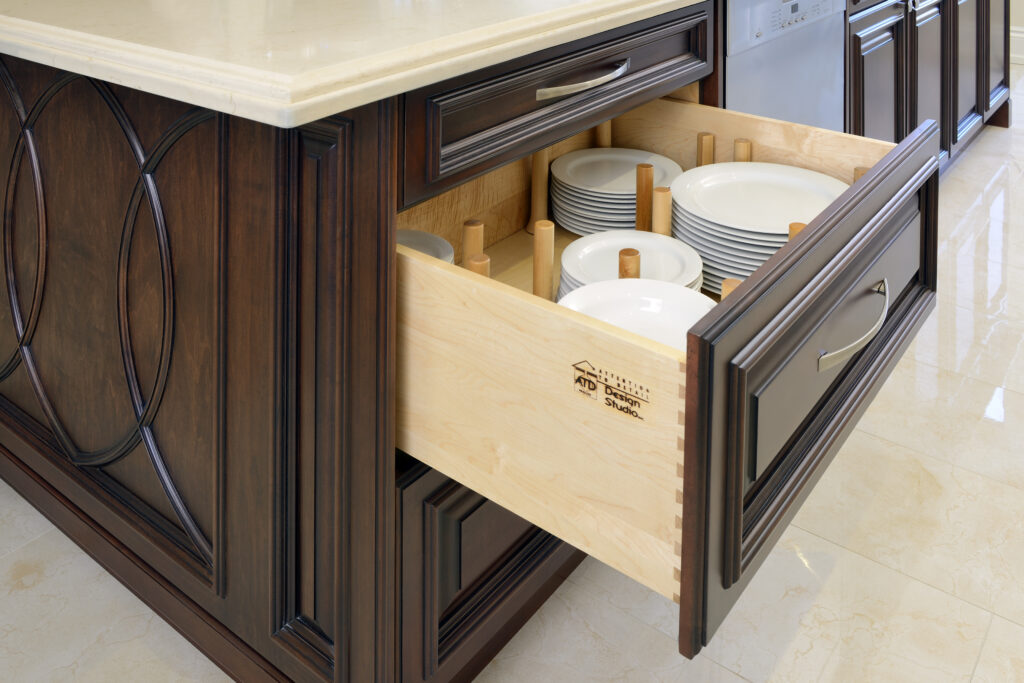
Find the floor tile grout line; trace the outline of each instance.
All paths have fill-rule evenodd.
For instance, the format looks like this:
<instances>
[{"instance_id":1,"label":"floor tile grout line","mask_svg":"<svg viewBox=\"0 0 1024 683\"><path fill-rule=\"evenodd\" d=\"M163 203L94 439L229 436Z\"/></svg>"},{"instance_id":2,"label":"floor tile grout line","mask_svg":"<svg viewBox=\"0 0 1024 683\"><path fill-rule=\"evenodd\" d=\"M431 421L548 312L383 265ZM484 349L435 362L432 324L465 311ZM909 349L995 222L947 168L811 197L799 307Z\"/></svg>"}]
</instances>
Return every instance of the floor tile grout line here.
<instances>
[{"instance_id":1,"label":"floor tile grout line","mask_svg":"<svg viewBox=\"0 0 1024 683\"><path fill-rule=\"evenodd\" d=\"M645 626L674 642L674 638L650 623L646 622L614 604L609 600L601 600L606 604L629 619L635 622ZM732 674L749 683L753 683L750 679L709 655L707 649L703 648L697 656L701 656ZM588 591L589 587L584 585L578 581L573 579L573 574L570 574L565 581L571 583L581 590ZM662 598L665 598L654 591L650 592ZM605 589L604 592L611 594L612 591ZM591 558L598 562L601 562L595 558ZM680 659L685 656L679 654ZM645 587L645 590L651 590Z\"/></svg>"},{"instance_id":2,"label":"floor tile grout line","mask_svg":"<svg viewBox=\"0 0 1024 683\"><path fill-rule=\"evenodd\" d=\"M39 539L54 531L61 532L56 526L51 526L51 528L47 529L40 533L12 548L0 554L0 563L8 557L22 550Z\"/></svg>"},{"instance_id":3,"label":"floor tile grout line","mask_svg":"<svg viewBox=\"0 0 1024 683\"><path fill-rule=\"evenodd\" d=\"M982 640L982 646L977 655L973 668L972 668L970 680L973 681L977 673L977 669L985 650L996 616L993 612L990 618L984 638Z\"/></svg>"},{"instance_id":4,"label":"floor tile grout line","mask_svg":"<svg viewBox=\"0 0 1024 683\"><path fill-rule=\"evenodd\" d=\"M858 550L848 547L817 532L810 530L795 523L791 523L792 526L823 541L842 549L883 568L894 572L910 580L933 589L960 602L980 610L992 616L997 616L1018 625L1024 627L1024 624L1018 624L1017 620L995 612L991 608L986 607L964 597L956 595L927 581L909 574L898 568L885 563Z\"/></svg>"}]
</instances>

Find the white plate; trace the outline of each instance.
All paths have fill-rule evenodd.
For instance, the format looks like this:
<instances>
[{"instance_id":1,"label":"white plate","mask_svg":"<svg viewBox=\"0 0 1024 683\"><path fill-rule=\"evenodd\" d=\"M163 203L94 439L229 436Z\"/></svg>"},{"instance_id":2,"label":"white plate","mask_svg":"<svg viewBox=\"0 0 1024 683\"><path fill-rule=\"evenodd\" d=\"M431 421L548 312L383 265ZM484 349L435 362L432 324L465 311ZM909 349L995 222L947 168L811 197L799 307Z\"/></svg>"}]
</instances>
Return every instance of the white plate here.
<instances>
[{"instance_id":1,"label":"white plate","mask_svg":"<svg viewBox=\"0 0 1024 683\"><path fill-rule=\"evenodd\" d=\"M738 268L755 269L766 261L767 257L757 260L738 260L733 258L729 255L710 249L699 244L695 241L688 241L685 237L679 239L682 243L687 244L695 249L699 254L704 263L719 264L727 265Z\"/></svg>"},{"instance_id":2,"label":"white plate","mask_svg":"<svg viewBox=\"0 0 1024 683\"><path fill-rule=\"evenodd\" d=\"M760 263L774 255L777 249L767 249L763 252L757 252L743 251L732 244L719 239L710 239L703 235L688 228L683 228L673 231L673 236L694 247L699 253L703 250L743 263Z\"/></svg>"},{"instance_id":3,"label":"white plate","mask_svg":"<svg viewBox=\"0 0 1024 683\"><path fill-rule=\"evenodd\" d=\"M619 250L627 248L636 248L640 253L640 278L672 282L686 286L692 283L700 276L702 269L701 257L694 248L671 237L654 233L633 230L620 232L607 232L586 236L569 244L562 253L561 260L562 273L583 285L618 278Z\"/></svg>"},{"instance_id":4,"label":"white plate","mask_svg":"<svg viewBox=\"0 0 1024 683\"><path fill-rule=\"evenodd\" d=\"M635 224L625 224L615 227L597 224L591 221L582 221L558 212L553 212L553 220L557 225L578 235L584 236L597 233L608 232L619 232L628 230L631 231L635 230Z\"/></svg>"},{"instance_id":5,"label":"white plate","mask_svg":"<svg viewBox=\"0 0 1024 683\"><path fill-rule=\"evenodd\" d=\"M689 219L674 217L672 224L673 230L685 230L694 232L716 244L720 242L738 247L756 253L772 253L789 241L787 240L770 240L754 239L750 237L741 237L729 232L715 229Z\"/></svg>"},{"instance_id":6,"label":"white plate","mask_svg":"<svg viewBox=\"0 0 1024 683\"><path fill-rule=\"evenodd\" d=\"M848 188L847 184L829 176L798 167L757 162L726 162L697 167L684 173L673 182L671 187L673 199L686 212L724 226L772 234L788 234L788 225L792 222L809 222Z\"/></svg>"},{"instance_id":7,"label":"white plate","mask_svg":"<svg viewBox=\"0 0 1024 683\"><path fill-rule=\"evenodd\" d=\"M636 195L636 166L641 163L651 163L654 167L654 186L667 186L683 171L680 166L666 157L641 150L614 148L589 148L568 153L557 158L551 165L551 174L564 185L575 187L585 191L617 195Z\"/></svg>"},{"instance_id":8,"label":"white plate","mask_svg":"<svg viewBox=\"0 0 1024 683\"><path fill-rule=\"evenodd\" d=\"M740 241L768 245L776 245L783 244L788 241L788 224L786 234L769 234L726 226L702 219L686 212L679 210L673 210L673 221L698 226L709 232L726 236Z\"/></svg>"},{"instance_id":9,"label":"white plate","mask_svg":"<svg viewBox=\"0 0 1024 683\"><path fill-rule=\"evenodd\" d=\"M618 216L635 216L635 205L613 206L594 201L580 200L569 198L558 192L552 191L550 196L552 204L555 204L569 208L580 213L589 213L593 212Z\"/></svg>"},{"instance_id":10,"label":"white plate","mask_svg":"<svg viewBox=\"0 0 1024 683\"><path fill-rule=\"evenodd\" d=\"M720 251L740 259L755 260L764 260L773 255L782 246L770 247L763 247L739 242L719 236L710 236L705 233L690 226L677 225L673 227L673 235L677 238L688 243L693 240L693 245Z\"/></svg>"},{"instance_id":11,"label":"white plate","mask_svg":"<svg viewBox=\"0 0 1024 683\"><path fill-rule=\"evenodd\" d=\"M600 193L592 193L558 183L553 180L550 186L551 193L555 196L568 197L577 202L601 204L605 206L630 210L635 210L635 194L623 195L611 195Z\"/></svg>"},{"instance_id":12,"label":"white plate","mask_svg":"<svg viewBox=\"0 0 1024 683\"><path fill-rule=\"evenodd\" d=\"M424 231L404 229L397 229L397 243L450 263L454 263L454 249L448 241L437 235Z\"/></svg>"},{"instance_id":13,"label":"white plate","mask_svg":"<svg viewBox=\"0 0 1024 683\"><path fill-rule=\"evenodd\" d=\"M642 279L616 279L591 284L578 288L559 300L559 304L681 350L686 351L686 331L716 305L713 300L691 289L675 283Z\"/></svg>"},{"instance_id":14,"label":"white plate","mask_svg":"<svg viewBox=\"0 0 1024 683\"><path fill-rule=\"evenodd\" d=\"M627 215L612 215L596 212L584 212L573 208L558 202L553 202L551 206L554 214L563 214L580 221L591 222L617 227L627 226L635 227L635 215L631 214Z\"/></svg>"}]
</instances>

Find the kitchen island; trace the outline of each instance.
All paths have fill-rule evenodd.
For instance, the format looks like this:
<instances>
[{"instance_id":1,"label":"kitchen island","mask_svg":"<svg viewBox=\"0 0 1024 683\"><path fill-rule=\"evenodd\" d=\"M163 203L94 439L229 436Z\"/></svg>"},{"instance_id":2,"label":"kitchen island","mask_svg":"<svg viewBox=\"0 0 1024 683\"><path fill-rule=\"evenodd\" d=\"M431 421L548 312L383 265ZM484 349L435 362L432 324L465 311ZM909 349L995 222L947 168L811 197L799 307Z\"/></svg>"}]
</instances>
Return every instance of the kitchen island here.
<instances>
[{"instance_id":1,"label":"kitchen island","mask_svg":"<svg viewBox=\"0 0 1024 683\"><path fill-rule=\"evenodd\" d=\"M370 5L299 1L257 11L240 2L137 5L107 0L91 4L25 2L0 18L0 76L5 88L0 155L9 161L4 197L0 475L225 670L243 680L446 680L473 675L557 585L585 551L680 602L680 649L690 657L705 643L932 308L935 277L936 128L925 123L898 146L657 99L710 74L714 57L711 3L641 2ZM685 357L509 288L397 249L396 224L447 234L466 217L486 217L489 247L515 237L529 210L529 153L595 145L589 128L615 116L615 141L691 159L697 131L716 129L721 141L753 136L759 160L808 165L852 183L850 190L691 331ZM582 360L637 378L648 393L650 430L608 418L571 389ZM819 351L858 337L877 320L861 351L829 371L808 371ZM770 412L759 428L756 399L764 392L789 410ZM588 86L541 104L536 89L579 84ZM534 363L529 334L546 339L551 366ZM538 406L528 423L509 419L524 405ZM464 359L454 374L433 359ZM579 423L563 430L567 408ZM500 377L498 389L474 378Z\"/></svg>"}]
</instances>

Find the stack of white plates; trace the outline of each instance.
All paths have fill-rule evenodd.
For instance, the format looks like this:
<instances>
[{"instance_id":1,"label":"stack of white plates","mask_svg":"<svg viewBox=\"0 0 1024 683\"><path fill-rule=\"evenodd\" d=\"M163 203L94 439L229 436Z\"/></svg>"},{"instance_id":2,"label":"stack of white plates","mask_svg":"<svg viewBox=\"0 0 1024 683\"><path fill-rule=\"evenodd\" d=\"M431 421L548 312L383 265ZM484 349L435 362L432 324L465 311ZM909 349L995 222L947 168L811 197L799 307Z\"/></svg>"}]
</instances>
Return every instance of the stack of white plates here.
<instances>
[{"instance_id":1,"label":"stack of white plates","mask_svg":"<svg viewBox=\"0 0 1024 683\"><path fill-rule=\"evenodd\" d=\"M649 162L654 168L654 186L666 186L682 172L681 166L666 157L641 150L613 148L593 148L570 152L556 159L551 166L550 197L553 220L560 226L579 235L585 235L608 230L635 228L636 183L636 165Z\"/></svg>"},{"instance_id":2,"label":"stack of white plates","mask_svg":"<svg viewBox=\"0 0 1024 683\"><path fill-rule=\"evenodd\" d=\"M585 236L570 243L562 253L561 262L561 275L558 294L559 300L574 290L585 285L618 278L619 250L635 247L640 253L640 278L677 283L699 292L702 280L702 261L697 251L690 246L670 237L653 233L630 230L597 233Z\"/></svg>"},{"instance_id":3,"label":"stack of white plates","mask_svg":"<svg viewBox=\"0 0 1024 683\"><path fill-rule=\"evenodd\" d=\"M561 305L676 348L685 351L687 330L716 305L712 299L677 283L642 279L620 279L594 283L578 288L559 301Z\"/></svg>"},{"instance_id":4,"label":"stack of white plates","mask_svg":"<svg viewBox=\"0 0 1024 683\"><path fill-rule=\"evenodd\" d=\"M745 279L788 241L789 224L793 222L809 222L847 189L848 185L827 175L792 166L754 162L714 163L693 169L676 178L671 187L673 200L673 235L697 249L704 263L704 289L720 295L722 279L729 277Z\"/></svg>"},{"instance_id":5,"label":"stack of white plates","mask_svg":"<svg viewBox=\"0 0 1024 683\"><path fill-rule=\"evenodd\" d=\"M454 263L454 250L451 244L443 238L428 232L408 229L397 229L397 240L399 244L450 263Z\"/></svg>"}]
</instances>

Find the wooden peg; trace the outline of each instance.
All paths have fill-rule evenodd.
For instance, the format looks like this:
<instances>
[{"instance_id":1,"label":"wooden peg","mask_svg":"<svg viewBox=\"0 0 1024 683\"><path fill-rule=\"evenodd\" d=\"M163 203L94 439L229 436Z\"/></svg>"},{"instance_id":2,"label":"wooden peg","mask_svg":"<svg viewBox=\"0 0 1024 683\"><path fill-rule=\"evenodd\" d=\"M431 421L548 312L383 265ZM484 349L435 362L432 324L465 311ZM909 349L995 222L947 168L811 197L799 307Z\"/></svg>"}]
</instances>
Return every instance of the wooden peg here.
<instances>
[{"instance_id":1,"label":"wooden peg","mask_svg":"<svg viewBox=\"0 0 1024 683\"><path fill-rule=\"evenodd\" d=\"M601 148L608 148L612 147L612 128L611 119L598 124L595 128L595 146Z\"/></svg>"},{"instance_id":2,"label":"wooden peg","mask_svg":"<svg viewBox=\"0 0 1024 683\"><path fill-rule=\"evenodd\" d=\"M789 224L789 238L790 240L794 238L800 232L806 227L806 223L798 222L793 222Z\"/></svg>"},{"instance_id":3,"label":"wooden peg","mask_svg":"<svg viewBox=\"0 0 1024 683\"><path fill-rule=\"evenodd\" d=\"M667 235L671 235L671 220L672 202L671 191L669 187L658 187L653 189L652 226L652 231L658 234Z\"/></svg>"},{"instance_id":4,"label":"wooden peg","mask_svg":"<svg viewBox=\"0 0 1024 683\"><path fill-rule=\"evenodd\" d=\"M752 158L752 143L749 139L741 138L737 138L734 142L734 161L739 162L749 162Z\"/></svg>"},{"instance_id":5,"label":"wooden peg","mask_svg":"<svg viewBox=\"0 0 1024 683\"><path fill-rule=\"evenodd\" d=\"M853 178L855 183L858 180L864 175L866 174L870 167L858 166L854 168Z\"/></svg>"},{"instance_id":6,"label":"wooden peg","mask_svg":"<svg viewBox=\"0 0 1024 683\"><path fill-rule=\"evenodd\" d=\"M541 220L535 225L534 240L533 283L533 293L548 300L552 300L553 278L554 243L554 224L548 220Z\"/></svg>"},{"instance_id":7,"label":"wooden peg","mask_svg":"<svg viewBox=\"0 0 1024 683\"><path fill-rule=\"evenodd\" d=\"M466 267L473 272L486 277L490 277L490 257L483 253L477 253L469 258Z\"/></svg>"},{"instance_id":8,"label":"wooden peg","mask_svg":"<svg viewBox=\"0 0 1024 683\"><path fill-rule=\"evenodd\" d=\"M545 148L537 151L532 156L531 189L531 216L525 229L527 233L534 234L534 227L538 221L547 220L549 181L549 149Z\"/></svg>"},{"instance_id":9,"label":"wooden peg","mask_svg":"<svg viewBox=\"0 0 1024 683\"><path fill-rule=\"evenodd\" d=\"M715 155L715 139L713 134L708 132L700 132L697 137L697 152L696 165L701 166L714 163Z\"/></svg>"},{"instance_id":10,"label":"wooden peg","mask_svg":"<svg viewBox=\"0 0 1024 683\"><path fill-rule=\"evenodd\" d=\"M484 252L484 223L478 220L472 219L464 222L463 227L463 240L462 244L463 254L463 264L466 265L471 257Z\"/></svg>"},{"instance_id":11,"label":"wooden peg","mask_svg":"<svg viewBox=\"0 0 1024 683\"><path fill-rule=\"evenodd\" d=\"M618 270L619 278L640 278L640 254L638 250L634 248L624 248L619 251L619 266Z\"/></svg>"},{"instance_id":12,"label":"wooden peg","mask_svg":"<svg viewBox=\"0 0 1024 683\"><path fill-rule=\"evenodd\" d=\"M724 278L722 282L721 291L721 298L723 299L732 293L740 284L741 280L734 278Z\"/></svg>"},{"instance_id":13,"label":"wooden peg","mask_svg":"<svg viewBox=\"0 0 1024 683\"><path fill-rule=\"evenodd\" d=\"M636 202L635 225L638 230L651 232L653 191L653 178L654 170L652 164L644 163L636 165Z\"/></svg>"}]
</instances>

